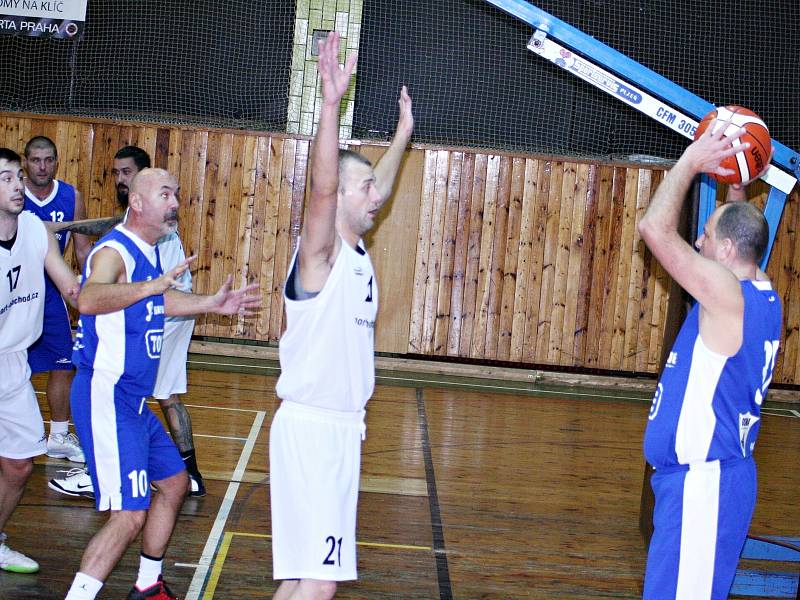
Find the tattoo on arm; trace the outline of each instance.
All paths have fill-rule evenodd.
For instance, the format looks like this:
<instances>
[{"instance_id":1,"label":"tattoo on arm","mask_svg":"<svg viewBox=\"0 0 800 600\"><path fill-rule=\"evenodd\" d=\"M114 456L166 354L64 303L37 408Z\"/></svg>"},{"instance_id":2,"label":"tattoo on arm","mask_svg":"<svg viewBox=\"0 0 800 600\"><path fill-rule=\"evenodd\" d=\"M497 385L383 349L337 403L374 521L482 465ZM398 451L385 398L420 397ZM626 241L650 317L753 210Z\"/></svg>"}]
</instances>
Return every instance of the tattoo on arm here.
<instances>
[{"instance_id":1,"label":"tattoo on arm","mask_svg":"<svg viewBox=\"0 0 800 600\"><path fill-rule=\"evenodd\" d=\"M89 219L65 223L64 227L59 228L60 231L68 231L89 236L97 237L101 236L123 220L123 216L115 216L115 217L95 219Z\"/></svg>"}]
</instances>

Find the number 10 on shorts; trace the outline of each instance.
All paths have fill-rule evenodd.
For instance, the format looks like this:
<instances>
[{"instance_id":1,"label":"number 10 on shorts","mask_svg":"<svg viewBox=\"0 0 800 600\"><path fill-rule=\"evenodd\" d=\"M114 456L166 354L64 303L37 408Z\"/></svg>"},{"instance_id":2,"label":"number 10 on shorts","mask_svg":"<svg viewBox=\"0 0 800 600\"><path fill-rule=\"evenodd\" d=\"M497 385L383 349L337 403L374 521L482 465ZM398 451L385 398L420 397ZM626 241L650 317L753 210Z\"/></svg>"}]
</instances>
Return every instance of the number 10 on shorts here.
<instances>
[{"instance_id":1,"label":"number 10 on shorts","mask_svg":"<svg viewBox=\"0 0 800 600\"><path fill-rule=\"evenodd\" d=\"M131 492L132 498L146 497L148 490L148 483L147 472L144 470L133 470L128 474L128 478L131 482Z\"/></svg>"}]
</instances>

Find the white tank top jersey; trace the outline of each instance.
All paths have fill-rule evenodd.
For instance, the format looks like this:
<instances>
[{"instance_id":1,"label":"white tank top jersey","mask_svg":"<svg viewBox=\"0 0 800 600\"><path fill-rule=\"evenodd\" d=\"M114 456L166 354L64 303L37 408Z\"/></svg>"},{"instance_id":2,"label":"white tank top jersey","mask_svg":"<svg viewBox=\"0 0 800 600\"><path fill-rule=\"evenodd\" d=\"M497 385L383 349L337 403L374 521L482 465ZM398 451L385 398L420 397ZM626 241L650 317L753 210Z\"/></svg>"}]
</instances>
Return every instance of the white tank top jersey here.
<instances>
[{"instance_id":1,"label":"white tank top jersey","mask_svg":"<svg viewBox=\"0 0 800 600\"><path fill-rule=\"evenodd\" d=\"M360 240L356 250L342 240L341 247L324 287L315 297L304 300L291 300L284 289L287 328L280 340L279 349L281 372L275 391L281 399L314 407L346 412L358 412L363 410L374 390L374 327L378 304L378 293L372 264ZM297 258L296 250L290 265L289 274L294 269Z\"/></svg>"},{"instance_id":2,"label":"white tank top jersey","mask_svg":"<svg viewBox=\"0 0 800 600\"><path fill-rule=\"evenodd\" d=\"M180 237L176 232L171 232L160 239L157 243L162 269L165 273L187 258ZM176 290L186 293L192 293L192 278L190 270L188 268L177 280ZM194 317L180 316L182 317L165 316L165 321L171 323L182 322L188 320L193 320Z\"/></svg>"},{"instance_id":3,"label":"white tank top jersey","mask_svg":"<svg viewBox=\"0 0 800 600\"><path fill-rule=\"evenodd\" d=\"M18 215L16 240L10 251L0 246L0 329L0 353L18 352L26 349L41 336L45 295L44 262L48 247L48 239L44 224L37 216L30 212L24 211Z\"/></svg>"}]
</instances>

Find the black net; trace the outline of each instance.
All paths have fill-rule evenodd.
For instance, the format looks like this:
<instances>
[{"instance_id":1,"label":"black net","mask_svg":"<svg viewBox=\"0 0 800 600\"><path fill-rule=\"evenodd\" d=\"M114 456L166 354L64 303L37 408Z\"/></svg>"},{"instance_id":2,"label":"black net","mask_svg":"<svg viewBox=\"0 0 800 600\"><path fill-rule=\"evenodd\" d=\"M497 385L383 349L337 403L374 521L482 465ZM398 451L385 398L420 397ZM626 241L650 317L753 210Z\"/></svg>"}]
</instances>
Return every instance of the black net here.
<instances>
[{"instance_id":1,"label":"black net","mask_svg":"<svg viewBox=\"0 0 800 600\"><path fill-rule=\"evenodd\" d=\"M261 2L230 0L223 2L187 2L172 0L89 0L85 34L82 40L63 40L0 35L0 109L5 110L119 118L174 123L191 123L284 130L287 118L287 94L296 8L293 1Z\"/></svg>"},{"instance_id":2,"label":"black net","mask_svg":"<svg viewBox=\"0 0 800 600\"><path fill-rule=\"evenodd\" d=\"M417 117L416 142L464 145L539 153L599 157L624 157L643 154L675 159L687 143L683 137L528 51L526 45L534 29L482 0L448 0L444 2L373 0L365 2L354 125L354 137L386 137L394 125L396 91L402 83L408 84L415 102ZM773 137L792 148L800 147L800 95L795 91L800 69L793 37L800 26L800 3L745 0L715 0L711 2L647 0L549 1L533 4L715 104L741 104L759 113L770 127Z\"/></svg>"}]
</instances>

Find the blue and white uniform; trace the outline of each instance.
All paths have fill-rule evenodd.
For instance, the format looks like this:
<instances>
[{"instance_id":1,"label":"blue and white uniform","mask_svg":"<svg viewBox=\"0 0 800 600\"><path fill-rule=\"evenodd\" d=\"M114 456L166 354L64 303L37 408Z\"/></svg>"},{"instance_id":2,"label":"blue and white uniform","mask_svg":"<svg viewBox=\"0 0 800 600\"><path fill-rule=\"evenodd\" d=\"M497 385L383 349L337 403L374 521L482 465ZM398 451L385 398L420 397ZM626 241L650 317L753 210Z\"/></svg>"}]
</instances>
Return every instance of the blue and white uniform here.
<instances>
[{"instance_id":1,"label":"blue and white uniform","mask_svg":"<svg viewBox=\"0 0 800 600\"><path fill-rule=\"evenodd\" d=\"M0 334L0 456L13 459L26 459L46 452L44 428L37 399L30 381L31 371L27 361L27 348L41 334L44 305L44 263L48 248L48 240L45 228L41 221L32 214L24 212L18 216L16 237L10 249L0 247Z\"/></svg>"},{"instance_id":2,"label":"blue and white uniform","mask_svg":"<svg viewBox=\"0 0 800 600\"><path fill-rule=\"evenodd\" d=\"M644 599L727 599L756 501L756 470L752 455L760 425L760 408L771 380L782 328L781 301L768 281L741 281L744 306L742 346L735 356L727 357L715 353L706 347L699 333L699 304L690 311L673 346L657 387L651 408L644 441L645 458L655 469L651 482L655 494L654 531L649 550L644 595Z\"/></svg>"},{"instance_id":3,"label":"blue and white uniform","mask_svg":"<svg viewBox=\"0 0 800 600\"><path fill-rule=\"evenodd\" d=\"M277 411L270 430L270 484L273 546L273 579L316 579L326 581L356 580L356 516L359 484L361 443L364 435L365 407L374 389L374 327L378 301L378 293L372 265L361 241L355 249L342 240L339 252L322 290L311 298L299 300L292 291L295 286L297 252L292 260L284 294L288 327L280 341L281 374L275 390L283 402Z\"/></svg>"},{"instance_id":4,"label":"blue and white uniform","mask_svg":"<svg viewBox=\"0 0 800 600\"><path fill-rule=\"evenodd\" d=\"M50 278L45 273L45 297L44 320L42 335L29 347L28 360L33 373L55 370L71 370L73 366L70 359L72 351L72 334L68 311L60 292ZM29 191L25 189L25 210L37 215L42 221L59 222L74 220L76 191L74 187L62 181L55 179L51 193L42 201ZM63 256L70 235L67 231L54 233Z\"/></svg>"},{"instance_id":5,"label":"blue and white uniform","mask_svg":"<svg viewBox=\"0 0 800 600\"><path fill-rule=\"evenodd\" d=\"M141 300L119 311L101 315L81 315L76 336L73 358L77 371L71 390L71 406L76 429L86 456L88 468L94 485L97 510L142 510L150 507L150 482L165 479L185 469L176 447L157 418L146 404L146 400L152 393L159 362L164 328L164 295L155 295ZM121 224L98 241L86 261L84 281L91 275L91 260L98 250L108 247L114 249L124 260L127 282L141 282L159 277L162 273L157 247L146 243Z\"/></svg>"}]
</instances>

